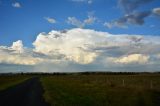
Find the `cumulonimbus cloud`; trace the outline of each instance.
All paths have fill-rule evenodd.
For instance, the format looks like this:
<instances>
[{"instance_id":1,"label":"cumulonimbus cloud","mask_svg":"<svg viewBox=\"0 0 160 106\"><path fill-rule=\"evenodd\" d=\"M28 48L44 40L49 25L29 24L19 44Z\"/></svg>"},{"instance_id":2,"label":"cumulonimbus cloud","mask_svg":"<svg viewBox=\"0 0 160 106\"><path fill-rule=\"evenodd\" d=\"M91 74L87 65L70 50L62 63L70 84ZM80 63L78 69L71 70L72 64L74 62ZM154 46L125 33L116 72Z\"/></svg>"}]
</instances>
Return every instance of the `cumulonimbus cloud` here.
<instances>
[{"instance_id":1,"label":"cumulonimbus cloud","mask_svg":"<svg viewBox=\"0 0 160 106\"><path fill-rule=\"evenodd\" d=\"M116 35L105 32L102 32L89 29L73 28L74 29L65 30L61 31L53 30L48 33L40 33L37 37L33 44L33 48L24 47L23 42L20 40L12 43L14 44L8 47L6 46L0 46L0 64L10 64L29 65L38 66L37 68L43 64L44 66L48 64L50 65L53 64L58 67L64 67L61 69L65 69L65 67L74 67L74 69L78 68L82 68L86 67L88 69L95 65L97 68L94 70L98 69L105 68L112 66L118 67L118 65L123 64L123 66L127 66L133 64L138 66L143 65L153 65L151 66L157 65L160 61L159 55L160 53L160 36L155 36L129 35L126 34Z\"/></svg>"},{"instance_id":2,"label":"cumulonimbus cloud","mask_svg":"<svg viewBox=\"0 0 160 106\"><path fill-rule=\"evenodd\" d=\"M47 34L43 33L42 33L38 35L36 41L32 44L36 47L35 48L34 50L37 52L43 53L47 55L52 55L56 53L62 54L66 56L64 57L69 60L72 60L78 63L84 64L91 63L96 58L97 54L94 52L90 51L88 46L93 45L99 40L97 39L101 39L102 40L106 38L102 32L97 32L93 30L86 30L78 28L75 29L72 29L65 32L56 31L52 31Z\"/></svg>"}]
</instances>

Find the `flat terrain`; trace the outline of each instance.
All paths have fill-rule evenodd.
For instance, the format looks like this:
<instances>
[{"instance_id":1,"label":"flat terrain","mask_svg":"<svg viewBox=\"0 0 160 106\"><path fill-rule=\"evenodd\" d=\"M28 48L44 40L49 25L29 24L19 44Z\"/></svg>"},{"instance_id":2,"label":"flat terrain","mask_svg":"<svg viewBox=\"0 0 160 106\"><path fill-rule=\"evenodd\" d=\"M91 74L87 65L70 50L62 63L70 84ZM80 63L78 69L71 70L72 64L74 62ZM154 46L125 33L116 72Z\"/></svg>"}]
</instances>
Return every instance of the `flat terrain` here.
<instances>
[{"instance_id":1,"label":"flat terrain","mask_svg":"<svg viewBox=\"0 0 160 106\"><path fill-rule=\"evenodd\" d=\"M41 79L45 92L44 96L47 102L48 102L53 106L159 106L160 102L160 75L61 75L57 76L53 76L43 77Z\"/></svg>"},{"instance_id":2,"label":"flat terrain","mask_svg":"<svg viewBox=\"0 0 160 106\"><path fill-rule=\"evenodd\" d=\"M31 76L21 75L13 75L15 76L11 75L7 76L9 75L5 76L0 76L0 91L12 86L16 85L28 79L29 78L31 78Z\"/></svg>"},{"instance_id":3,"label":"flat terrain","mask_svg":"<svg viewBox=\"0 0 160 106\"><path fill-rule=\"evenodd\" d=\"M57 106L159 106L160 102L160 74L125 74L127 75L121 74L101 74L103 73L97 74L90 74L84 73L86 74L53 74L55 75L47 74L38 74L33 76L32 74L25 76L27 75L0 76L0 88L2 88L0 91L0 106Z\"/></svg>"},{"instance_id":4,"label":"flat terrain","mask_svg":"<svg viewBox=\"0 0 160 106\"><path fill-rule=\"evenodd\" d=\"M39 78L31 78L27 80L22 83L19 84L15 86L9 88L0 92L0 106L48 106L47 102L46 104L43 98L43 90L39 80Z\"/></svg>"}]
</instances>

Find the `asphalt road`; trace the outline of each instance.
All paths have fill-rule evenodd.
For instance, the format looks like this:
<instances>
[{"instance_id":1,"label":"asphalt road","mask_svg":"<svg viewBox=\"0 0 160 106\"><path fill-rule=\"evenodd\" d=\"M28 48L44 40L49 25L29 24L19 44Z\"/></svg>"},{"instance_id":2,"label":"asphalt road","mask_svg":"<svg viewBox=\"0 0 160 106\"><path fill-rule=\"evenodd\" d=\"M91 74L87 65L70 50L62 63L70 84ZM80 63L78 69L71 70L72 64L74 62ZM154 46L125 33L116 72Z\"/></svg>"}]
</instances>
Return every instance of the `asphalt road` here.
<instances>
[{"instance_id":1,"label":"asphalt road","mask_svg":"<svg viewBox=\"0 0 160 106\"><path fill-rule=\"evenodd\" d=\"M38 77L34 77L36 78L32 78L27 80L20 84L5 90L0 92L0 106L49 106L49 104L47 104L44 100L43 96L42 96L44 92Z\"/></svg>"}]
</instances>

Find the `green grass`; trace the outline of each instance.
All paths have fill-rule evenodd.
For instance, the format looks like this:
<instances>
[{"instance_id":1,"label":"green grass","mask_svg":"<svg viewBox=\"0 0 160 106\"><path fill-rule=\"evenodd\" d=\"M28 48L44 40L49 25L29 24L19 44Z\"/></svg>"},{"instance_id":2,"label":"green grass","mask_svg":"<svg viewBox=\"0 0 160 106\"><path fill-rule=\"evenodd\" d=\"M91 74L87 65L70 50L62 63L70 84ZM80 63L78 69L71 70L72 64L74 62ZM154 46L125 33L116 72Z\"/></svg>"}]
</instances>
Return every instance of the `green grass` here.
<instances>
[{"instance_id":1,"label":"green grass","mask_svg":"<svg viewBox=\"0 0 160 106\"><path fill-rule=\"evenodd\" d=\"M17 75L15 76L0 76L0 91L4 90L10 87L18 84L28 79L29 78L31 77L29 76L21 75Z\"/></svg>"},{"instance_id":2,"label":"green grass","mask_svg":"<svg viewBox=\"0 0 160 106\"><path fill-rule=\"evenodd\" d=\"M160 95L160 75L151 75L147 74L149 75L69 75L49 76L41 77L41 81L45 91L44 96L46 101L52 105L53 106L152 106L157 105L160 103L159 99Z\"/></svg>"}]
</instances>

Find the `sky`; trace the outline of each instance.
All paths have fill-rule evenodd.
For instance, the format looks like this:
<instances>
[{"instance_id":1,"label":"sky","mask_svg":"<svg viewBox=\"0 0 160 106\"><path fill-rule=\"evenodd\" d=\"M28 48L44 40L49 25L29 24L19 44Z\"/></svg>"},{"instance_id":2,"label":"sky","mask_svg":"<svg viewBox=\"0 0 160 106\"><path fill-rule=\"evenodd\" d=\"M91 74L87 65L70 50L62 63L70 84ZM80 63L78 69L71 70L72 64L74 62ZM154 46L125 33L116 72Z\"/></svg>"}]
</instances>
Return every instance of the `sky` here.
<instances>
[{"instance_id":1,"label":"sky","mask_svg":"<svg viewBox=\"0 0 160 106\"><path fill-rule=\"evenodd\" d=\"M0 0L0 73L7 72L68 72L91 71L114 71L149 72L159 71L160 65L160 0Z\"/></svg>"}]
</instances>

